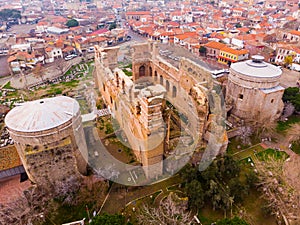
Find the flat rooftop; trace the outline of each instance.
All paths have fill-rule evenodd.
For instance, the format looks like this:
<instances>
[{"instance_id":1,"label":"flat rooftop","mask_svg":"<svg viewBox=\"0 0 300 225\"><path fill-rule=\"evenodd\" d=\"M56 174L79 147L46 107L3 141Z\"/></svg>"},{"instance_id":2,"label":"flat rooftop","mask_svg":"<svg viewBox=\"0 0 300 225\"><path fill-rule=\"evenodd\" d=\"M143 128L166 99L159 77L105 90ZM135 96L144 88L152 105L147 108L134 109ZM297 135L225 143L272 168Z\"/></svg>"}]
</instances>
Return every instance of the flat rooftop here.
<instances>
[{"instance_id":1,"label":"flat rooftop","mask_svg":"<svg viewBox=\"0 0 300 225\"><path fill-rule=\"evenodd\" d=\"M183 57L188 59L205 68L210 71L216 70L220 69L220 67L215 65L209 64L201 60L201 58L190 52L185 48L182 47L172 46L165 44L158 44L160 50L159 51L159 56L160 56L168 62L177 68L179 68L180 60Z\"/></svg>"}]
</instances>

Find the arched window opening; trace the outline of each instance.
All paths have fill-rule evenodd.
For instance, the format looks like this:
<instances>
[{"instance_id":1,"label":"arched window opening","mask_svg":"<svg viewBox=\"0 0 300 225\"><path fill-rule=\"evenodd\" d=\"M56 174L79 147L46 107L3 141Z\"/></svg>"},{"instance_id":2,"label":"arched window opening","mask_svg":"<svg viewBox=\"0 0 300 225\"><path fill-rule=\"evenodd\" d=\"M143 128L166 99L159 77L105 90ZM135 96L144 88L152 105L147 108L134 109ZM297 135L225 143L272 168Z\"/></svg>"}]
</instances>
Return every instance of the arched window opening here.
<instances>
[{"instance_id":1,"label":"arched window opening","mask_svg":"<svg viewBox=\"0 0 300 225\"><path fill-rule=\"evenodd\" d=\"M156 82L158 78L157 71L155 71L154 75L154 79Z\"/></svg>"},{"instance_id":2,"label":"arched window opening","mask_svg":"<svg viewBox=\"0 0 300 225\"><path fill-rule=\"evenodd\" d=\"M117 72L116 74L116 82L118 88L119 86L119 76Z\"/></svg>"},{"instance_id":3,"label":"arched window opening","mask_svg":"<svg viewBox=\"0 0 300 225\"><path fill-rule=\"evenodd\" d=\"M164 76L160 75L160 84L163 85L163 77Z\"/></svg>"},{"instance_id":4,"label":"arched window opening","mask_svg":"<svg viewBox=\"0 0 300 225\"><path fill-rule=\"evenodd\" d=\"M139 76L141 77L146 75L145 70L145 66L143 65L139 67Z\"/></svg>"},{"instance_id":5,"label":"arched window opening","mask_svg":"<svg viewBox=\"0 0 300 225\"><path fill-rule=\"evenodd\" d=\"M166 82L166 87L167 93L169 91L170 87L169 81L167 79Z\"/></svg>"},{"instance_id":6,"label":"arched window opening","mask_svg":"<svg viewBox=\"0 0 300 225\"><path fill-rule=\"evenodd\" d=\"M176 97L177 95L177 89L174 85L173 88L172 93L172 97Z\"/></svg>"}]
</instances>

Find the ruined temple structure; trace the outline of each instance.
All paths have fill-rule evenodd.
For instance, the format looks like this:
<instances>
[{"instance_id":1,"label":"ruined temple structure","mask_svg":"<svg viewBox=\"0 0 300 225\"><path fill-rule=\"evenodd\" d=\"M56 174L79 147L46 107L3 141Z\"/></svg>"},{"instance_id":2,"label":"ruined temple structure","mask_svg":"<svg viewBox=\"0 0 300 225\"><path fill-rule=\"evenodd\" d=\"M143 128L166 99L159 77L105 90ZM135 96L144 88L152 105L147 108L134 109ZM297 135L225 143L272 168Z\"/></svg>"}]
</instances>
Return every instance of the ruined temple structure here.
<instances>
[{"instance_id":1,"label":"ruined temple structure","mask_svg":"<svg viewBox=\"0 0 300 225\"><path fill-rule=\"evenodd\" d=\"M231 65L230 72L226 89L226 102L228 113L228 120L233 123L236 124L242 121L247 122L255 121L262 123L265 121L273 121L279 118L283 110L282 96L284 92L284 88L279 85L279 80L281 76L282 72L280 68L264 61L264 56L254 55L251 60L247 60L242 62L238 62Z\"/></svg>"},{"instance_id":2,"label":"ruined temple structure","mask_svg":"<svg viewBox=\"0 0 300 225\"><path fill-rule=\"evenodd\" d=\"M184 58L171 61L160 55L157 43L150 41L149 42L136 44L131 46L132 56L132 76L127 76L118 66L118 57L119 47L102 48L95 46L95 69L94 74L97 86L105 102L110 109L114 118L118 121L120 128L125 134L132 150L143 167L147 178L156 177L166 172L176 171L176 165L184 154L191 154L187 151L192 144L197 149L205 147L209 138L213 139L216 146L210 155L214 156L225 151L227 146L227 136L225 131L217 135L214 131L219 130L220 122L224 119L220 105L222 101L214 89L214 84L209 71L190 59ZM183 137L178 145L168 160L162 160L169 156L168 141L168 123L164 118L164 111L169 102L186 118L185 123L181 122ZM209 105L212 99L214 104ZM186 142L194 143L188 145Z\"/></svg>"},{"instance_id":3,"label":"ruined temple structure","mask_svg":"<svg viewBox=\"0 0 300 225\"><path fill-rule=\"evenodd\" d=\"M11 137L13 139L19 155L30 180L34 183L41 186L49 186L54 185L58 181L63 181L70 176L80 177L82 175L86 174L87 164L87 150L81 118L79 105L77 101L71 98L63 96L58 97L42 99L24 103L12 109L5 118L5 122Z\"/></svg>"}]
</instances>

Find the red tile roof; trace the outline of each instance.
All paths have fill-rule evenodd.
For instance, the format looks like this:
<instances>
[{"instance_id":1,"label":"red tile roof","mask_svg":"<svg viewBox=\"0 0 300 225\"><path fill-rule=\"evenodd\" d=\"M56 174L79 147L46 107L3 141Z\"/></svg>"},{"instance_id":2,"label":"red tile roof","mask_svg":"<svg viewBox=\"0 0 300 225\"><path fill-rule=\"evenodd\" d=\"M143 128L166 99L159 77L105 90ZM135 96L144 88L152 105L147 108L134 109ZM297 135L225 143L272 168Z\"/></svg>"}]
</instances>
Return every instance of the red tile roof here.
<instances>
[{"instance_id":1,"label":"red tile roof","mask_svg":"<svg viewBox=\"0 0 300 225\"><path fill-rule=\"evenodd\" d=\"M221 51L229 53L236 55L240 55L247 54L249 51L245 49L237 50L238 49L233 49L229 47L225 47L221 49Z\"/></svg>"},{"instance_id":2,"label":"red tile roof","mask_svg":"<svg viewBox=\"0 0 300 225\"><path fill-rule=\"evenodd\" d=\"M150 15L150 11L129 11L131 12L127 12L126 15Z\"/></svg>"},{"instance_id":3,"label":"red tile roof","mask_svg":"<svg viewBox=\"0 0 300 225\"><path fill-rule=\"evenodd\" d=\"M226 45L226 44L218 42L212 41L213 42L209 42L203 46L215 49L219 49L219 50L225 47Z\"/></svg>"},{"instance_id":4,"label":"red tile roof","mask_svg":"<svg viewBox=\"0 0 300 225\"><path fill-rule=\"evenodd\" d=\"M290 33L294 35L300 36L300 31L294 30L290 31Z\"/></svg>"}]
</instances>

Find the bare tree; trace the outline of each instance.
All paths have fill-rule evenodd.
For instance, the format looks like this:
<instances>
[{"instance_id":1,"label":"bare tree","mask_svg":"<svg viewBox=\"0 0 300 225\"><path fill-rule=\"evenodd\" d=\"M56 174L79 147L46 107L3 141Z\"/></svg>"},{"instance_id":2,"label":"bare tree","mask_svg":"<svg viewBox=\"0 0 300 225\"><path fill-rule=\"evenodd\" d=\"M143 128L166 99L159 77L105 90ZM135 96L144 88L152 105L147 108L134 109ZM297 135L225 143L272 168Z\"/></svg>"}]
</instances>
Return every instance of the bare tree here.
<instances>
[{"instance_id":1,"label":"bare tree","mask_svg":"<svg viewBox=\"0 0 300 225\"><path fill-rule=\"evenodd\" d=\"M269 137L273 135L276 131L277 123L276 121L257 121L253 120L248 122L249 126L255 131L256 136L260 138Z\"/></svg>"},{"instance_id":2,"label":"bare tree","mask_svg":"<svg viewBox=\"0 0 300 225\"><path fill-rule=\"evenodd\" d=\"M34 69L33 68L33 73L36 78L41 78L42 82L44 82L44 78L43 75L44 71L42 66L41 63L38 63Z\"/></svg>"},{"instance_id":3,"label":"bare tree","mask_svg":"<svg viewBox=\"0 0 300 225\"><path fill-rule=\"evenodd\" d=\"M56 67L60 72L62 76L64 73L64 69L66 65L65 60L63 58L59 58L55 60Z\"/></svg>"},{"instance_id":4,"label":"bare tree","mask_svg":"<svg viewBox=\"0 0 300 225\"><path fill-rule=\"evenodd\" d=\"M0 224L28 224L34 221L37 224L41 224L44 220L44 216L43 218L44 213L47 213L48 206L51 195L46 190L39 187L32 187L25 191L24 191L23 195L16 200L7 204L3 205L0 204Z\"/></svg>"},{"instance_id":5,"label":"bare tree","mask_svg":"<svg viewBox=\"0 0 300 225\"><path fill-rule=\"evenodd\" d=\"M300 206L299 197L297 193L293 187L291 187L283 173L283 166L285 159L276 159L273 157L269 157L262 161L257 161L256 166L258 173L259 183L257 184L261 187L263 194L263 198L265 198L268 203L267 208L276 216L278 220L286 220L290 219L300 221L299 213ZM298 224L297 222L294 224Z\"/></svg>"},{"instance_id":6,"label":"bare tree","mask_svg":"<svg viewBox=\"0 0 300 225\"><path fill-rule=\"evenodd\" d=\"M291 128L288 129L287 135L287 139L289 143L292 142L300 140L300 124L298 123L296 123L294 124L291 125Z\"/></svg>"},{"instance_id":7,"label":"bare tree","mask_svg":"<svg viewBox=\"0 0 300 225\"><path fill-rule=\"evenodd\" d=\"M192 219L191 212L187 211L187 206L186 204L179 201L177 201L173 198L178 198L174 193L172 194L171 192L167 198L162 201L161 202L159 207L157 208L151 207L147 205L144 205L140 211L137 217L139 222L139 224L146 225L150 224L151 225L158 225L156 224L167 225L171 224L178 225L187 225L192 224Z\"/></svg>"},{"instance_id":8,"label":"bare tree","mask_svg":"<svg viewBox=\"0 0 300 225\"><path fill-rule=\"evenodd\" d=\"M288 102L289 103L285 103L285 105L283 113L281 119L284 119L289 117L294 113L295 109L294 105L292 103Z\"/></svg>"},{"instance_id":9,"label":"bare tree","mask_svg":"<svg viewBox=\"0 0 300 225\"><path fill-rule=\"evenodd\" d=\"M62 181L57 181L54 187L54 194L56 198L60 198L61 199L63 203L70 205L75 204L75 196L80 187L81 183L80 178L75 176L71 176Z\"/></svg>"},{"instance_id":10,"label":"bare tree","mask_svg":"<svg viewBox=\"0 0 300 225\"><path fill-rule=\"evenodd\" d=\"M251 145L251 138L250 138L253 133L253 128L252 128L249 126L242 126L240 129L240 134L239 138L240 138L243 145Z\"/></svg>"}]
</instances>

